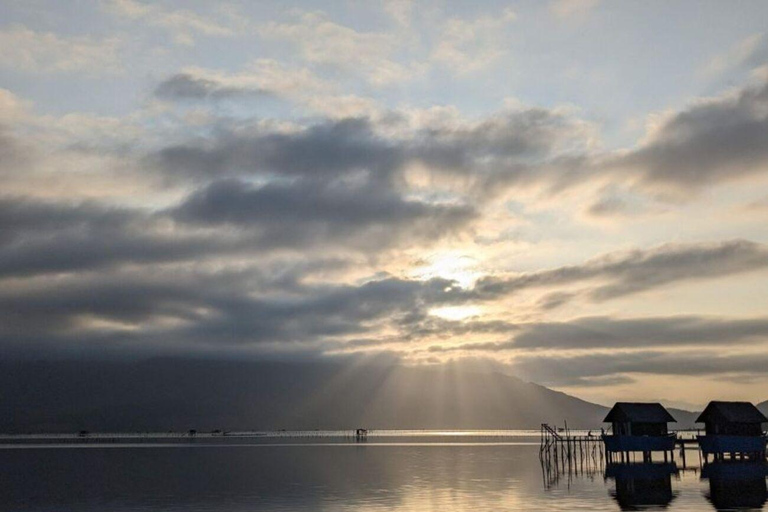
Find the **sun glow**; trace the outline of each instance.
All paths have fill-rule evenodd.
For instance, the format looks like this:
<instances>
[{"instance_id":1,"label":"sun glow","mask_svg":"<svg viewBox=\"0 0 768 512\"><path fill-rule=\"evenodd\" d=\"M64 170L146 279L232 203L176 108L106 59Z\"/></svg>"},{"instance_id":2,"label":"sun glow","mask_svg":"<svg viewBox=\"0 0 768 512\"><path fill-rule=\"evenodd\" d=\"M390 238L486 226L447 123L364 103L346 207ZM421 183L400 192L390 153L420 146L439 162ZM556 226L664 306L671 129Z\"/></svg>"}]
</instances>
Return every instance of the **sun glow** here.
<instances>
[{"instance_id":1,"label":"sun glow","mask_svg":"<svg viewBox=\"0 0 768 512\"><path fill-rule=\"evenodd\" d=\"M482 312L482 308L478 306L450 306L446 307L436 308L430 310L428 314L448 320L455 321L460 321L472 317L479 316Z\"/></svg>"},{"instance_id":2,"label":"sun glow","mask_svg":"<svg viewBox=\"0 0 768 512\"><path fill-rule=\"evenodd\" d=\"M474 257L455 251L434 254L422 265L413 270L413 276L422 279L440 278L454 280L463 288L467 288L473 285L476 280L482 275L477 268L477 261Z\"/></svg>"}]
</instances>

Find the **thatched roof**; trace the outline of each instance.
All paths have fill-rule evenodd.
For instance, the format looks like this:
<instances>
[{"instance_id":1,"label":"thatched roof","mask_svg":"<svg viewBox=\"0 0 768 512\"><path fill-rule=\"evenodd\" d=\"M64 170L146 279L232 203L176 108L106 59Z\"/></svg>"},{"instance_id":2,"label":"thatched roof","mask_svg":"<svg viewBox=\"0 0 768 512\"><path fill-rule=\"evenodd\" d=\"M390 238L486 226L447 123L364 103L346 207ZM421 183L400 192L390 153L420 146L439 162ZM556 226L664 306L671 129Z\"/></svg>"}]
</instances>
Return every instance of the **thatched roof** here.
<instances>
[{"instance_id":1,"label":"thatched roof","mask_svg":"<svg viewBox=\"0 0 768 512\"><path fill-rule=\"evenodd\" d=\"M613 407L605 418L603 422L621 422L644 423L660 423L677 422L660 403L637 403L617 402Z\"/></svg>"},{"instance_id":2,"label":"thatched roof","mask_svg":"<svg viewBox=\"0 0 768 512\"><path fill-rule=\"evenodd\" d=\"M700 423L712 422L719 423L743 423L747 424L762 423L768 423L768 418L763 414L750 402L735 402L711 401L695 422Z\"/></svg>"}]
</instances>

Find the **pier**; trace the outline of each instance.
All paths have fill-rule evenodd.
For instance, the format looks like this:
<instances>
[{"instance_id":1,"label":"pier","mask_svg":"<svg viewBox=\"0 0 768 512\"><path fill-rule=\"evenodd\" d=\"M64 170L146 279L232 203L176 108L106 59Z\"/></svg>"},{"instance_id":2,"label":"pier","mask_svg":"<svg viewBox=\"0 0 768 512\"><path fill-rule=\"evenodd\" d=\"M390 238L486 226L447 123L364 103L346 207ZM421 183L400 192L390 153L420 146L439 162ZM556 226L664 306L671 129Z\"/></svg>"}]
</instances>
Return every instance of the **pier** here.
<instances>
[{"instance_id":1,"label":"pier","mask_svg":"<svg viewBox=\"0 0 768 512\"><path fill-rule=\"evenodd\" d=\"M754 405L748 402L730 402L712 401L695 422L705 424L706 435L697 430L695 437L686 437L683 431L669 431L668 423L677 422L660 403L616 402L603 421L610 424L608 434L602 428L600 436L572 436L566 424L564 429L554 428L547 424L541 424L540 458L544 465L563 469L568 466L605 460L607 464L619 463L624 464L636 462L636 454L641 454L643 463L650 464L654 462L653 452L662 452L664 463L675 463L675 450L679 448L683 466L686 467L686 448L693 445L698 451L706 464L711 456L715 462L722 462L728 459L763 463L766 459L768 438L761 428L768 420Z\"/></svg>"},{"instance_id":2,"label":"pier","mask_svg":"<svg viewBox=\"0 0 768 512\"><path fill-rule=\"evenodd\" d=\"M599 435L586 434L573 435L566 424L565 428L558 429L547 424L541 424L539 457L544 471L545 485L549 486L557 480L561 474L575 475L582 474L590 475L595 474L602 470L605 458L604 445Z\"/></svg>"}]
</instances>

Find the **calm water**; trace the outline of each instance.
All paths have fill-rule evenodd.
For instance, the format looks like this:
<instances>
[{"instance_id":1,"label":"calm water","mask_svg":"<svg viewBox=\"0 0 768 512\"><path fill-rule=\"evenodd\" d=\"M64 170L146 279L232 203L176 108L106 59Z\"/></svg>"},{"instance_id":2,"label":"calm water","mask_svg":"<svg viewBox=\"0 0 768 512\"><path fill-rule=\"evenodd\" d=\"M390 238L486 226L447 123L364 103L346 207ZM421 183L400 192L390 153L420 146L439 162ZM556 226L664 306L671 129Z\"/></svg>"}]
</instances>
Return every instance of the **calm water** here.
<instances>
[{"instance_id":1,"label":"calm water","mask_svg":"<svg viewBox=\"0 0 768 512\"><path fill-rule=\"evenodd\" d=\"M81 445L62 443L7 446L0 448L0 509L39 511L304 511L454 510L569 511L661 510L680 511L716 510L713 501L725 507L738 506L761 510L766 498L766 476L764 468L732 464L721 467L709 467L703 475L694 451L688 451L688 470L671 466L588 468L578 474L543 472L538 458L538 439L522 437L460 435L391 435L370 437L366 443L343 437L267 437L260 439L198 439L191 443L161 441L145 442L96 443Z\"/></svg>"}]
</instances>

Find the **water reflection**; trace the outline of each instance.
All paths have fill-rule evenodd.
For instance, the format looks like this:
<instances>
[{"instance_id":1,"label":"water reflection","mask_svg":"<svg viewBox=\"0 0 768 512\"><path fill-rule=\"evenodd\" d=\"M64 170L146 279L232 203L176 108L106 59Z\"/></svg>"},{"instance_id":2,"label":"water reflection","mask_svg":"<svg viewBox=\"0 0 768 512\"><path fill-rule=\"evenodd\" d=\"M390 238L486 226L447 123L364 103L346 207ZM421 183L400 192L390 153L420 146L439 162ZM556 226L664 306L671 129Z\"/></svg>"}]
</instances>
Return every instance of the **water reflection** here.
<instances>
[{"instance_id":1,"label":"water reflection","mask_svg":"<svg viewBox=\"0 0 768 512\"><path fill-rule=\"evenodd\" d=\"M680 467L675 463L648 462L614 463L602 465L600 460L589 458L582 461L577 457L572 460L560 459L556 465L545 457L540 460L546 490L563 489L569 490L580 481L594 481L595 475L601 474L605 481L612 484L608 494L615 502L620 510L702 510L706 501L717 511L731 511L740 510L759 511L764 509L768 500L768 466L765 462L735 461L704 464L698 451L689 451L687 458L694 463ZM696 481L707 486L696 489ZM706 498L697 502L696 495Z\"/></svg>"},{"instance_id":2,"label":"water reflection","mask_svg":"<svg viewBox=\"0 0 768 512\"><path fill-rule=\"evenodd\" d=\"M701 478L709 480L709 491L704 494L711 504L718 510L761 510L768 499L768 490L766 484L767 468L765 463L740 462L721 462L706 464L703 469Z\"/></svg>"},{"instance_id":3,"label":"water reflection","mask_svg":"<svg viewBox=\"0 0 768 512\"><path fill-rule=\"evenodd\" d=\"M610 493L622 510L631 510L666 509L675 497L677 493L672 491L672 475L678 476L678 469L676 463L641 463L639 464L610 464L606 467L605 476L606 480L611 479L615 481L615 489Z\"/></svg>"},{"instance_id":4,"label":"water reflection","mask_svg":"<svg viewBox=\"0 0 768 512\"><path fill-rule=\"evenodd\" d=\"M370 435L367 442L334 438L245 441L197 439L186 445L135 445L45 446L0 449L0 510L102 512L183 510L187 512L240 511L356 511L515 511L540 512L586 510L593 512L614 512L618 510L666 509L672 512L699 512L710 508L749 507L759 511L765 504L765 475L729 466L718 470L711 464L702 476L695 450L688 453L688 469L672 464L605 465L598 454L588 450L583 460L559 460L546 466L540 464L538 439L472 437L451 435L435 436L407 435L382 438ZM741 502L727 501L727 492L736 493Z\"/></svg>"},{"instance_id":5,"label":"water reflection","mask_svg":"<svg viewBox=\"0 0 768 512\"><path fill-rule=\"evenodd\" d=\"M401 444L394 442L380 443L370 437L366 443L323 442L295 444L229 445L196 443L192 446L146 446L19 449L0 451L0 510L57 511L158 511L178 510L201 512L228 510L281 512L288 511L356 511L467 510L551 510L549 506L540 501L541 490L535 446L513 444L415 442L410 438Z\"/></svg>"}]
</instances>

